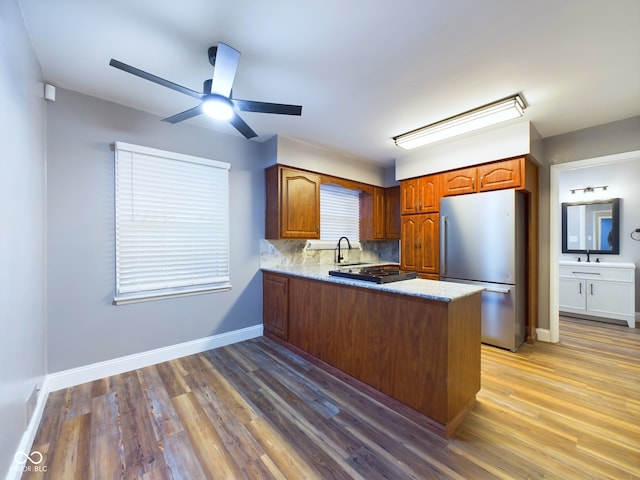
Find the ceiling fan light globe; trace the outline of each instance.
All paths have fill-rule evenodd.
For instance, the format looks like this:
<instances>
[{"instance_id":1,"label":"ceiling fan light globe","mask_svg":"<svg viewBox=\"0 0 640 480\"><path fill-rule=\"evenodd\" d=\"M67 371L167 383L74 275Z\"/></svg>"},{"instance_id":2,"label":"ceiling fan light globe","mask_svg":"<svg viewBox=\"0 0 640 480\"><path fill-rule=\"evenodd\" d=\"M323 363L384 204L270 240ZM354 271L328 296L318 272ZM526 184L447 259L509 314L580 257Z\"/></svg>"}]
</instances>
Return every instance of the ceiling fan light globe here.
<instances>
[{"instance_id":1,"label":"ceiling fan light globe","mask_svg":"<svg viewBox=\"0 0 640 480\"><path fill-rule=\"evenodd\" d=\"M234 111L231 102L227 99L221 96L214 96L203 101L202 108L203 112L208 116L214 119L221 120L229 120L233 117Z\"/></svg>"}]
</instances>

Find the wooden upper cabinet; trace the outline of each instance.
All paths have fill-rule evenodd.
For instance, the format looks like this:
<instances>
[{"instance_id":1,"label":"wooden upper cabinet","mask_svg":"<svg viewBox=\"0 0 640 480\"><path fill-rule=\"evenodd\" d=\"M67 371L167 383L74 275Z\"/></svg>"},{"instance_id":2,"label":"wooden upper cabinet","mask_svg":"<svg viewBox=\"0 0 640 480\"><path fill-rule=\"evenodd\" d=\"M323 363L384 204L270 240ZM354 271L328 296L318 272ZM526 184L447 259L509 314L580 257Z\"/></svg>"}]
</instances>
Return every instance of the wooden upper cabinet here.
<instances>
[{"instance_id":1,"label":"wooden upper cabinet","mask_svg":"<svg viewBox=\"0 0 640 480\"><path fill-rule=\"evenodd\" d=\"M440 188L439 175L430 175L401 181L400 190L401 215L435 212L439 211Z\"/></svg>"},{"instance_id":2,"label":"wooden upper cabinet","mask_svg":"<svg viewBox=\"0 0 640 480\"><path fill-rule=\"evenodd\" d=\"M391 187L385 189L385 217L386 223L385 234L385 238L390 239L399 239L401 235L400 210L400 187Z\"/></svg>"},{"instance_id":3,"label":"wooden upper cabinet","mask_svg":"<svg viewBox=\"0 0 640 480\"><path fill-rule=\"evenodd\" d=\"M524 183L522 178L524 171L523 164L525 158L514 159L488 164L477 166L479 186L479 191L485 191L501 189L516 188L521 187Z\"/></svg>"},{"instance_id":4,"label":"wooden upper cabinet","mask_svg":"<svg viewBox=\"0 0 640 480\"><path fill-rule=\"evenodd\" d=\"M318 239L320 234L320 189L321 179L319 175L276 165L266 169L266 239Z\"/></svg>"},{"instance_id":5,"label":"wooden upper cabinet","mask_svg":"<svg viewBox=\"0 0 640 480\"><path fill-rule=\"evenodd\" d=\"M460 194L473 193L477 191L476 187L477 167L473 167L442 173L443 192L443 196L457 195Z\"/></svg>"},{"instance_id":6,"label":"wooden upper cabinet","mask_svg":"<svg viewBox=\"0 0 640 480\"><path fill-rule=\"evenodd\" d=\"M334 184L352 190L360 190L360 240L398 239L400 235L399 187L383 188L335 177L314 173L280 165L275 165L265 170L266 188L266 208L265 239L320 239L320 184Z\"/></svg>"},{"instance_id":7,"label":"wooden upper cabinet","mask_svg":"<svg viewBox=\"0 0 640 480\"><path fill-rule=\"evenodd\" d=\"M502 189L517 188L524 188L525 158L521 157L492 163L479 165L475 167L466 168L442 173L443 192L443 196L447 196Z\"/></svg>"},{"instance_id":8,"label":"wooden upper cabinet","mask_svg":"<svg viewBox=\"0 0 640 480\"><path fill-rule=\"evenodd\" d=\"M386 239L386 201L384 188L374 187L373 192L373 216L372 220L373 226L373 239Z\"/></svg>"},{"instance_id":9,"label":"wooden upper cabinet","mask_svg":"<svg viewBox=\"0 0 640 480\"><path fill-rule=\"evenodd\" d=\"M400 238L400 219L399 196L399 187L381 188L383 187L371 187L360 194L360 240L369 240L396 239Z\"/></svg>"}]
</instances>

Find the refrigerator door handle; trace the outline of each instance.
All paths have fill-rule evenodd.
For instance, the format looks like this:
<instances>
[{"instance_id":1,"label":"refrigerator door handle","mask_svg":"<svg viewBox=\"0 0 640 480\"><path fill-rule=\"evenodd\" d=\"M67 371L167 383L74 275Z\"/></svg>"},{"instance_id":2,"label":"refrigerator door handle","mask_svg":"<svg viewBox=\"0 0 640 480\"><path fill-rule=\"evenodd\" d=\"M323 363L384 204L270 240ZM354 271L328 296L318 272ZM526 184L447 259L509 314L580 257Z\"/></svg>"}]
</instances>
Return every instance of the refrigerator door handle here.
<instances>
[{"instance_id":1,"label":"refrigerator door handle","mask_svg":"<svg viewBox=\"0 0 640 480\"><path fill-rule=\"evenodd\" d=\"M511 293L511 291L509 288L491 287L487 287L486 286L485 291L495 293L499 293L504 294L506 295Z\"/></svg>"},{"instance_id":2,"label":"refrigerator door handle","mask_svg":"<svg viewBox=\"0 0 640 480\"><path fill-rule=\"evenodd\" d=\"M440 251L440 275L444 277L447 273L447 233L448 215L441 215L441 228Z\"/></svg>"}]
</instances>

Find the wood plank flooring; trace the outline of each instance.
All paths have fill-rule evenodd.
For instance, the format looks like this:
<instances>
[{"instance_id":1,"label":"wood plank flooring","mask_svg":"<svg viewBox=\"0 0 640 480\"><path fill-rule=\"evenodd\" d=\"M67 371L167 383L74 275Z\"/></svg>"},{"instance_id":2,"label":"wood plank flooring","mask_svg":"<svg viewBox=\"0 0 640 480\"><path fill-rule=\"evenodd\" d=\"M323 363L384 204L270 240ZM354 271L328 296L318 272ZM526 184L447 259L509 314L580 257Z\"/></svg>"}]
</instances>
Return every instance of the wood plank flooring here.
<instances>
[{"instance_id":1,"label":"wood plank flooring","mask_svg":"<svg viewBox=\"0 0 640 480\"><path fill-rule=\"evenodd\" d=\"M25 472L22 478L79 479L406 479L519 479L534 478L569 479L640 479L640 330L576 320L561 319L561 343L523 345L516 354L482 345L482 385L477 405L448 442L414 424L271 341L260 338L51 393L32 449L42 452L47 472Z\"/></svg>"}]
</instances>

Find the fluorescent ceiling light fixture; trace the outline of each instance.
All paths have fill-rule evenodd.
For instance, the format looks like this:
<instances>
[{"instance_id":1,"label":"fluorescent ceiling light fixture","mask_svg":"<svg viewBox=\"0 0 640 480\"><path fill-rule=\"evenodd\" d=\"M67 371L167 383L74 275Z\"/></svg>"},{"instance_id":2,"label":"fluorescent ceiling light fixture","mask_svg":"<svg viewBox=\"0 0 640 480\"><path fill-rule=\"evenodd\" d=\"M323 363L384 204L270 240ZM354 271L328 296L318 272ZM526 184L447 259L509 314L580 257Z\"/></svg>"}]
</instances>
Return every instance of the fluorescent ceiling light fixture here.
<instances>
[{"instance_id":1,"label":"fluorescent ceiling light fixture","mask_svg":"<svg viewBox=\"0 0 640 480\"><path fill-rule=\"evenodd\" d=\"M221 95L215 94L211 94L202 104L202 110L209 117L220 120L230 120L233 116L234 112L232 103L229 99Z\"/></svg>"},{"instance_id":2,"label":"fluorescent ceiling light fixture","mask_svg":"<svg viewBox=\"0 0 640 480\"><path fill-rule=\"evenodd\" d=\"M408 150L492 125L522 116L526 107L525 103L519 95L515 95L475 109L394 137L395 144L399 147Z\"/></svg>"}]
</instances>

